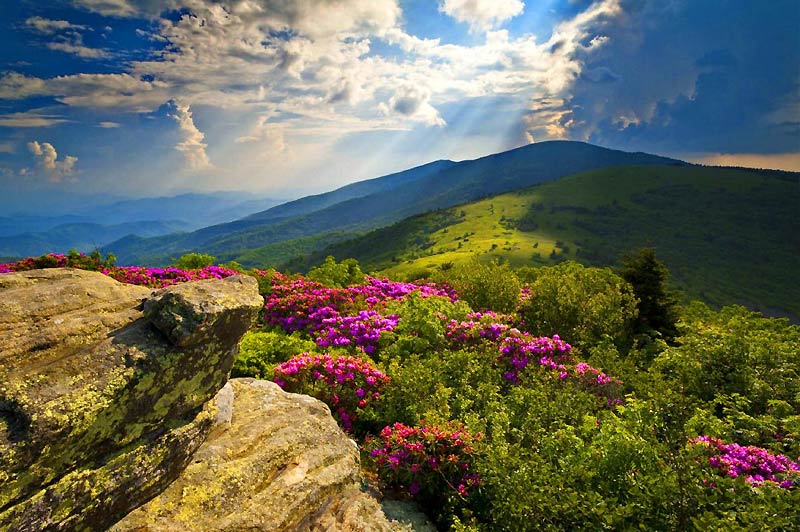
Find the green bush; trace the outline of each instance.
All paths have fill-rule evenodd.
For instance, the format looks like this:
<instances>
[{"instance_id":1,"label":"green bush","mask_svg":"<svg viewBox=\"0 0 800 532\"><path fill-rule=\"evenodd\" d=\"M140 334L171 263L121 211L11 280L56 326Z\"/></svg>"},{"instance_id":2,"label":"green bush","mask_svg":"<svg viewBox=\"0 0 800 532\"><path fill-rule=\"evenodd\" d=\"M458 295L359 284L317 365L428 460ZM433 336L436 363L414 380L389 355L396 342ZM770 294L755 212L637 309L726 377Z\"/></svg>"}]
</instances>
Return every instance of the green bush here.
<instances>
[{"instance_id":1,"label":"green bush","mask_svg":"<svg viewBox=\"0 0 800 532\"><path fill-rule=\"evenodd\" d=\"M216 258L212 255L197 253L189 253L181 256L173 265L174 267L186 270L203 268L212 265Z\"/></svg>"},{"instance_id":2,"label":"green bush","mask_svg":"<svg viewBox=\"0 0 800 532\"><path fill-rule=\"evenodd\" d=\"M541 268L530 287L530 298L521 305L519 312L527 330L536 335L550 336L557 334L572 344L584 348L598 343L606 337L610 337L617 346L626 346L630 338L630 325L637 315L637 301L629 284L614 274L610 269L585 267L575 262L569 261L555 266Z\"/></svg>"},{"instance_id":3,"label":"green bush","mask_svg":"<svg viewBox=\"0 0 800 532\"><path fill-rule=\"evenodd\" d=\"M476 257L469 261L435 273L431 276L432 280L449 285L458 293L460 299L467 302L474 310L491 310L499 312L513 312L518 305L521 285L517 277L507 264L501 265L495 262L483 264Z\"/></svg>"},{"instance_id":4,"label":"green bush","mask_svg":"<svg viewBox=\"0 0 800 532\"><path fill-rule=\"evenodd\" d=\"M239 351L231 373L232 377L253 377L263 379L271 379L273 368L278 364L286 361L292 357L304 352L314 351L317 347L314 342L301 337L299 333L289 335L279 332L260 332L248 332L242 339L239 345Z\"/></svg>"},{"instance_id":5,"label":"green bush","mask_svg":"<svg viewBox=\"0 0 800 532\"><path fill-rule=\"evenodd\" d=\"M365 283L365 275L362 271L357 260L350 258L337 263L333 256L328 256L325 260L323 264L313 268L309 271L306 277L310 280L318 282L326 286L338 288L344 288L353 285Z\"/></svg>"},{"instance_id":6,"label":"green bush","mask_svg":"<svg viewBox=\"0 0 800 532\"><path fill-rule=\"evenodd\" d=\"M437 296L429 297L422 297L413 292L406 300L389 302L385 307L384 314L396 314L399 318L399 323L392 333L387 334L387 340L382 340L384 345L391 344L388 350L398 355L409 355L415 353L428 354L443 348L445 344L445 319L463 320L472 309L464 302L452 302L449 298Z\"/></svg>"}]
</instances>

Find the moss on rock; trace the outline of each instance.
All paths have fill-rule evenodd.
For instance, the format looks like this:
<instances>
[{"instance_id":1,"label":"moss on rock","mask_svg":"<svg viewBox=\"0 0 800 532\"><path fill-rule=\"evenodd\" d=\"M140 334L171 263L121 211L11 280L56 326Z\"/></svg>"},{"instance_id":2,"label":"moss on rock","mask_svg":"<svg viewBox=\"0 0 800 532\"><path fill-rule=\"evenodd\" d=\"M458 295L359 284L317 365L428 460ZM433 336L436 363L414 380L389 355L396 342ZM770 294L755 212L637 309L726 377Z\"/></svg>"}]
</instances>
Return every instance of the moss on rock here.
<instances>
[{"instance_id":1,"label":"moss on rock","mask_svg":"<svg viewBox=\"0 0 800 532\"><path fill-rule=\"evenodd\" d=\"M0 529L26 530L103 529L117 516L132 508L156 493L150 487L158 487L177 475L191 450L201 441L205 429L195 416L205 403L224 385L234 360L237 343L263 305L253 279L212 280L174 286L157 292L118 283L99 273L65 269L3 274L0 290L0 481ZM153 310L151 317L164 313L160 309L196 316L184 323L180 342L143 316L142 302ZM42 516L35 528L23 527L25 514ZM157 451L171 437L176 450ZM141 488L141 497L128 485L131 480ZM104 481L104 471L112 475ZM128 469L131 476L120 474Z\"/></svg>"}]
</instances>

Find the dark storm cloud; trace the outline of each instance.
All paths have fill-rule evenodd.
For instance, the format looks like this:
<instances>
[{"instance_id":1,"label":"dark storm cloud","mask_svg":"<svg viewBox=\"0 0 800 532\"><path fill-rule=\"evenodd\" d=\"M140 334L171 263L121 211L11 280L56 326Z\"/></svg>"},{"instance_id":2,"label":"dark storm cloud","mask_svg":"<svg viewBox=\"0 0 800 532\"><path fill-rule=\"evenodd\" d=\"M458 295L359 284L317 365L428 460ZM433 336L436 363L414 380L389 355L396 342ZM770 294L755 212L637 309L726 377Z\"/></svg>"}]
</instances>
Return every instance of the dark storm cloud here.
<instances>
[{"instance_id":1,"label":"dark storm cloud","mask_svg":"<svg viewBox=\"0 0 800 532\"><path fill-rule=\"evenodd\" d=\"M776 153L800 150L798 98L800 94L800 4L795 0L756 2L745 0L647 2L630 0L623 3L625 11L605 33L611 38L598 53L594 54L576 83L566 107L571 110L572 135L605 145L659 152L725 152Z\"/></svg>"}]
</instances>

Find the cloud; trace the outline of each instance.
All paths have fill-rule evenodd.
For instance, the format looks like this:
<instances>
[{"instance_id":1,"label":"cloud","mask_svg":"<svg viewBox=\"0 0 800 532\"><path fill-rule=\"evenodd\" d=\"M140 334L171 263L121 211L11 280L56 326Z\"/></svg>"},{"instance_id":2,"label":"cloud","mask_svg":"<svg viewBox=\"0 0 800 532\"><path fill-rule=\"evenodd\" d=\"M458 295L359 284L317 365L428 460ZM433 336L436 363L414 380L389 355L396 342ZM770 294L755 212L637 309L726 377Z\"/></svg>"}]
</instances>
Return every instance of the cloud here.
<instances>
[{"instance_id":1,"label":"cloud","mask_svg":"<svg viewBox=\"0 0 800 532\"><path fill-rule=\"evenodd\" d=\"M45 142L40 143L36 141L32 141L27 144L28 149L35 159L37 167L45 173L52 182L60 182L66 177L74 176L75 168L78 158L73 156L66 156L59 162L58 155L52 144ZM25 174L29 173L26 170Z\"/></svg>"},{"instance_id":2,"label":"cloud","mask_svg":"<svg viewBox=\"0 0 800 532\"><path fill-rule=\"evenodd\" d=\"M259 116L254 124L246 134L236 138L235 142L240 144L245 143L259 143L268 148L269 152L280 152L286 149L286 145L282 125L271 121L274 113L270 112Z\"/></svg>"},{"instance_id":3,"label":"cloud","mask_svg":"<svg viewBox=\"0 0 800 532\"><path fill-rule=\"evenodd\" d=\"M221 2L209 0L164 1L78 0L78 6L110 16L151 18L144 36L157 43L146 59L120 63L121 73L78 74L42 79L17 73L0 74L0 98L17 99L46 95L71 108L94 112L93 123L113 121L120 112L150 113L171 99L171 114L183 136L178 145L191 169L211 168L204 134L195 125L193 113L212 115L237 126L222 127L217 120L206 132L213 141L216 159L227 153L255 153L255 146L271 147L284 154L295 148L314 154L351 134L367 131L449 127L440 110L455 108L461 101L505 97L530 110L525 122L533 139L567 137L576 124L565 108L584 69L600 84L613 85L614 69L585 65L610 39L602 32L607 20L620 15L619 0L600 0L558 25L549 39L540 42L534 35L512 36L508 30L491 30L522 11L522 2L460 2L441 4L441 8L471 19L482 28L482 42L467 45L420 38L406 32L398 0L289 0ZM514 131L513 145L527 141L517 114L508 129ZM402 53L383 55L378 43L399 49ZM224 128L228 136L218 141L216 135ZM160 18L161 12L175 8L168 17ZM251 117L237 123L232 117Z\"/></svg>"},{"instance_id":4,"label":"cloud","mask_svg":"<svg viewBox=\"0 0 800 532\"><path fill-rule=\"evenodd\" d=\"M116 113L122 111L148 112L156 108L171 97L167 84L159 81L148 81L126 73L116 74L76 74L45 79L27 76L14 72L0 75L0 99L18 100L34 96L51 96L61 103L76 107L100 109L107 108Z\"/></svg>"},{"instance_id":5,"label":"cloud","mask_svg":"<svg viewBox=\"0 0 800 532\"><path fill-rule=\"evenodd\" d=\"M443 0L439 5L439 10L460 22L469 24L471 31L485 31L500 25L523 12L525 6L522 0Z\"/></svg>"},{"instance_id":6,"label":"cloud","mask_svg":"<svg viewBox=\"0 0 800 532\"><path fill-rule=\"evenodd\" d=\"M42 114L34 110L30 111L0 115L0 127L20 128L37 127L49 127L69 121L58 115Z\"/></svg>"},{"instance_id":7,"label":"cloud","mask_svg":"<svg viewBox=\"0 0 800 532\"><path fill-rule=\"evenodd\" d=\"M15 146L13 143L9 142L3 142L1 143L0 144L0 153L6 153L10 154L15 152Z\"/></svg>"},{"instance_id":8,"label":"cloud","mask_svg":"<svg viewBox=\"0 0 800 532\"><path fill-rule=\"evenodd\" d=\"M662 3L621 0L622 14L603 25L608 41L587 58L585 71L575 82L565 98L565 108L570 111L570 136L607 146L663 153L681 153L739 154L796 152L800 146L800 80L797 67L800 57L796 28L798 11L796 1L782 0L766 3L731 0L724 9L709 3L680 0ZM715 20L713 25L703 25L702 20Z\"/></svg>"},{"instance_id":9,"label":"cloud","mask_svg":"<svg viewBox=\"0 0 800 532\"><path fill-rule=\"evenodd\" d=\"M205 135L198 129L194 123L189 105L175 100L170 100L167 104L168 112L168 116L177 122L182 136L182 141L175 146L175 149L183 153L187 166L192 170L206 170L212 168L213 166L206 152L207 144L203 143Z\"/></svg>"},{"instance_id":10,"label":"cloud","mask_svg":"<svg viewBox=\"0 0 800 532\"><path fill-rule=\"evenodd\" d=\"M380 108L383 113L387 115L395 113L411 118L416 121L421 122L429 126L437 126L442 127L447 124L442 118L437 110L429 103L430 97L430 93L420 87L408 86L401 87L392 95L387 104L381 104Z\"/></svg>"},{"instance_id":11,"label":"cloud","mask_svg":"<svg viewBox=\"0 0 800 532\"><path fill-rule=\"evenodd\" d=\"M49 49L74 55L84 59L103 59L111 57L113 55L106 50L99 48L88 47L84 44L82 35L76 32L69 32L65 35L55 36L55 40L48 42L46 45Z\"/></svg>"},{"instance_id":12,"label":"cloud","mask_svg":"<svg viewBox=\"0 0 800 532\"><path fill-rule=\"evenodd\" d=\"M146 6L137 6L136 2L127 0L73 0L73 4L84 9L107 16L124 17L132 17L143 12ZM147 5L152 8L156 2L140 2Z\"/></svg>"},{"instance_id":13,"label":"cloud","mask_svg":"<svg viewBox=\"0 0 800 532\"><path fill-rule=\"evenodd\" d=\"M111 57L110 52L103 49L88 47L83 43L83 36L79 31L92 31L89 26L70 23L65 20L56 20L35 16L25 20L25 27L42 35L51 36L51 40L45 43L49 49L75 55L84 59L102 59Z\"/></svg>"},{"instance_id":14,"label":"cloud","mask_svg":"<svg viewBox=\"0 0 800 532\"><path fill-rule=\"evenodd\" d=\"M117 122L109 121L102 121L97 124L97 127L107 129L117 128L121 127L121 124Z\"/></svg>"},{"instance_id":15,"label":"cloud","mask_svg":"<svg viewBox=\"0 0 800 532\"><path fill-rule=\"evenodd\" d=\"M39 16L27 18L25 24L27 27L39 33L46 35L51 35L66 30L89 30L89 26L74 24L64 20L56 20L44 18Z\"/></svg>"}]
</instances>

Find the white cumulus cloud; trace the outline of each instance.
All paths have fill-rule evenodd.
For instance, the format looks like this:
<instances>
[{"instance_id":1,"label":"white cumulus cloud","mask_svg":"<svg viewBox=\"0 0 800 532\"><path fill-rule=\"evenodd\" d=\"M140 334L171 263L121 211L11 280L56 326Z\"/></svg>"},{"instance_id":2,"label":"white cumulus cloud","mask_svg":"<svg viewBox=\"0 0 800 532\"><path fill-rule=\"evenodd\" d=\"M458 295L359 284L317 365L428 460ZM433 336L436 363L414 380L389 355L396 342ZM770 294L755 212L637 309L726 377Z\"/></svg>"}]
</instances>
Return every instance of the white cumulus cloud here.
<instances>
[{"instance_id":1,"label":"white cumulus cloud","mask_svg":"<svg viewBox=\"0 0 800 532\"><path fill-rule=\"evenodd\" d=\"M212 168L212 164L206 152L207 144L203 142L205 136L195 125L192 117L192 113L189 105L183 102L175 100L171 100L168 104L169 110L168 115L176 121L182 135L182 141L175 146L175 149L183 153L186 163L191 170L206 170Z\"/></svg>"},{"instance_id":2,"label":"white cumulus cloud","mask_svg":"<svg viewBox=\"0 0 800 532\"><path fill-rule=\"evenodd\" d=\"M523 12L525 6L522 0L445 0L439 4L439 10L460 22L467 23L473 31L484 31L500 25Z\"/></svg>"},{"instance_id":3,"label":"white cumulus cloud","mask_svg":"<svg viewBox=\"0 0 800 532\"><path fill-rule=\"evenodd\" d=\"M75 164L79 161L77 157L66 155L62 160L58 160L58 155L52 144L45 142L32 141L27 144L28 149L35 159L37 167L45 173L52 182L60 182L66 177L73 176L75 172Z\"/></svg>"}]
</instances>

